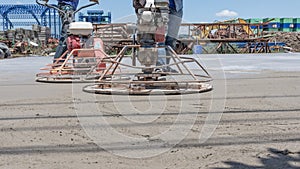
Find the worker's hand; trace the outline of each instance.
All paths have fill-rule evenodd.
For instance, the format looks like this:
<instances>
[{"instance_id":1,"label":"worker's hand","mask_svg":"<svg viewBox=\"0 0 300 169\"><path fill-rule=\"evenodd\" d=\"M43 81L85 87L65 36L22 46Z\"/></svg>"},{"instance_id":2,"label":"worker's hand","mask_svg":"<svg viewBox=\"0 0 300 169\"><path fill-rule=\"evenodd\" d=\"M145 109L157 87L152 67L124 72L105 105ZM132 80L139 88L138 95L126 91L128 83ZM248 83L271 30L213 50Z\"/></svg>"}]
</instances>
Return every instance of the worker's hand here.
<instances>
[{"instance_id":1,"label":"worker's hand","mask_svg":"<svg viewBox=\"0 0 300 169\"><path fill-rule=\"evenodd\" d=\"M99 0L88 0L91 2L95 2L99 4Z\"/></svg>"},{"instance_id":2,"label":"worker's hand","mask_svg":"<svg viewBox=\"0 0 300 169\"><path fill-rule=\"evenodd\" d=\"M45 1L43 2L48 3L49 0L41 0L39 1Z\"/></svg>"},{"instance_id":3,"label":"worker's hand","mask_svg":"<svg viewBox=\"0 0 300 169\"><path fill-rule=\"evenodd\" d=\"M144 7L146 3L146 0L133 0L133 6L137 12L138 8L139 9Z\"/></svg>"}]
</instances>

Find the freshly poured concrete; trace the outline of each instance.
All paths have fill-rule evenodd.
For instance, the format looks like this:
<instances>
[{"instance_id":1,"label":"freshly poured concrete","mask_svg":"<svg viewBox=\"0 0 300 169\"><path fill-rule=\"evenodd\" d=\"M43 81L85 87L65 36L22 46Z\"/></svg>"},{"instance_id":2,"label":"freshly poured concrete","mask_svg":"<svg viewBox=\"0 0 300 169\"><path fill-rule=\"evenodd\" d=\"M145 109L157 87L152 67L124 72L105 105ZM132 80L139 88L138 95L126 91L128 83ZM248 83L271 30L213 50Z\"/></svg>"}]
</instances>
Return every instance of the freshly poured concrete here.
<instances>
[{"instance_id":1,"label":"freshly poured concrete","mask_svg":"<svg viewBox=\"0 0 300 169\"><path fill-rule=\"evenodd\" d=\"M48 84L34 82L35 74L46 64L51 62L51 58L43 57L29 57L4 60L0 60L0 91L1 95L0 104L0 168L165 168L296 168L300 168L300 103L300 54L278 54L274 55L204 55L194 56L207 67L214 79L214 84L216 88L213 92L197 95L157 97L122 97L95 95L83 93L80 85L64 84ZM205 126L210 124L216 127L211 136L203 143L199 138ZM124 136L123 140L113 136L107 137L109 127ZM163 136L170 127L175 127L174 135L167 138ZM142 143L126 141L125 137L136 138L146 142ZM218 110L225 110L221 113L212 111L214 106L219 106Z\"/></svg>"}]
</instances>

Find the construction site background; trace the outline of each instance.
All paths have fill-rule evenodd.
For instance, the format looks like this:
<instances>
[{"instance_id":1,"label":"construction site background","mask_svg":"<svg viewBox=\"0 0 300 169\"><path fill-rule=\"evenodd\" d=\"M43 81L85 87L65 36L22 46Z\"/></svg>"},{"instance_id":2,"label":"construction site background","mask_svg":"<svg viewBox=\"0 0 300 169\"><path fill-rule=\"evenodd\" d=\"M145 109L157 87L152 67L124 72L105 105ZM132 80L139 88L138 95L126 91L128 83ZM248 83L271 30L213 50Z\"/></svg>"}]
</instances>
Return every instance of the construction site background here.
<instances>
[{"instance_id":1,"label":"construction site background","mask_svg":"<svg viewBox=\"0 0 300 169\"><path fill-rule=\"evenodd\" d=\"M58 40L51 37L51 32L50 28L42 26L36 25L32 25L32 29L30 31L29 29L17 28L15 30L1 31L0 34L0 42L2 42L6 44L11 50L11 52L14 56L19 55L26 55L30 54L39 55L44 55L48 54L53 50L50 50L50 48L55 50L56 47L58 43Z\"/></svg>"},{"instance_id":2,"label":"construction site background","mask_svg":"<svg viewBox=\"0 0 300 169\"><path fill-rule=\"evenodd\" d=\"M240 51L252 52L249 50L244 50L245 46L241 45L242 42L246 43L267 42L273 45L271 47L272 52L282 52L282 49L286 49L291 52L300 52L300 18L268 18L260 19L256 18L252 19L243 19L240 18L236 19L213 23L202 24L183 24L179 36L178 48L177 52L181 54L188 54L192 53L193 46L199 44L204 46L209 43L214 43L216 47L222 42L223 44L227 40L231 47L236 48L235 53L244 53ZM33 25L31 30L20 28L13 30L4 31L0 32L0 42L6 43L10 48L13 55L26 55L30 54L39 55L47 55L55 51L58 41L57 39L51 37L51 32L50 28L37 25ZM133 43L134 26L125 23L123 24L95 24L95 35L103 39L107 53L115 53L125 45ZM213 50L206 53L225 53L219 50ZM261 50L258 50L263 52L267 50ZM282 46L284 43L284 48Z\"/></svg>"}]
</instances>

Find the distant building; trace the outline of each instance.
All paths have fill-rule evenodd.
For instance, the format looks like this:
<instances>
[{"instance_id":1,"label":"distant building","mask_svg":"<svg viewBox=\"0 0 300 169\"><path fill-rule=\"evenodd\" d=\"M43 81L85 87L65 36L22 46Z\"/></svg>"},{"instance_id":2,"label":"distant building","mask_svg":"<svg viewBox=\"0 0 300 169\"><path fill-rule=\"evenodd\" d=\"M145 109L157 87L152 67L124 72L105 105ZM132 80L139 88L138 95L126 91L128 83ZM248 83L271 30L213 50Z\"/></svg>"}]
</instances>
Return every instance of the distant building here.
<instances>
[{"instance_id":1,"label":"distant building","mask_svg":"<svg viewBox=\"0 0 300 169\"><path fill-rule=\"evenodd\" d=\"M94 24L104 24L111 23L111 12L109 12L106 14L105 15L103 10L88 10L86 16L85 14L80 12L79 15L79 21L86 22L90 22Z\"/></svg>"},{"instance_id":2,"label":"distant building","mask_svg":"<svg viewBox=\"0 0 300 169\"><path fill-rule=\"evenodd\" d=\"M56 10L52 9L36 4L1 4L0 7L0 30L5 31L11 29L21 28L30 29L33 25L37 25L45 27L49 27L51 30L51 36L55 37L59 36L61 25L60 21L59 14Z\"/></svg>"},{"instance_id":3,"label":"distant building","mask_svg":"<svg viewBox=\"0 0 300 169\"><path fill-rule=\"evenodd\" d=\"M42 27L46 27L50 28L51 32L51 37L59 38L61 30L61 22L59 14L56 10L52 9L36 4L0 4L0 32L2 31L13 30L19 28L31 29L33 25L37 25ZM88 10L86 15L82 13L79 13L79 21L83 21L90 22L96 24L111 23L111 12L104 14L104 10Z\"/></svg>"},{"instance_id":4,"label":"distant building","mask_svg":"<svg viewBox=\"0 0 300 169\"><path fill-rule=\"evenodd\" d=\"M247 19L245 20L249 23L264 23L268 22L269 23L262 28L264 31L270 31L293 32L300 32L300 18L250 18L252 19Z\"/></svg>"}]
</instances>

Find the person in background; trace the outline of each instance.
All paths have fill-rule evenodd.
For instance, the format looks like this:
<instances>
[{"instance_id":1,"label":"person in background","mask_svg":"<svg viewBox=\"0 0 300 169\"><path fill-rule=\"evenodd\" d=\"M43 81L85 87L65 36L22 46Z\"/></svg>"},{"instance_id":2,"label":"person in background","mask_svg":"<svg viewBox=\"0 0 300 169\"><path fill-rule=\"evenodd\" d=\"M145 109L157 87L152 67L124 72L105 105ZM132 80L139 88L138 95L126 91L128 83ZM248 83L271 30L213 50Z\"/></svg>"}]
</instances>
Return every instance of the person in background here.
<instances>
[{"instance_id":1,"label":"person in background","mask_svg":"<svg viewBox=\"0 0 300 169\"><path fill-rule=\"evenodd\" d=\"M67 37L67 31L71 22L75 21L75 16L69 16L63 13L60 13L60 15L62 23L62 27L60 37L59 44L57 47L54 59L56 59L60 58L62 54L66 51L67 51L66 39ZM57 0L59 9L60 9L66 13L71 14L76 10L79 2L79 0ZM55 60L54 61L55 63Z\"/></svg>"},{"instance_id":2,"label":"person in background","mask_svg":"<svg viewBox=\"0 0 300 169\"><path fill-rule=\"evenodd\" d=\"M71 8L72 10L76 10L79 2L79 0L57 0L58 2L58 7L59 5L60 9Z\"/></svg>"}]
</instances>

